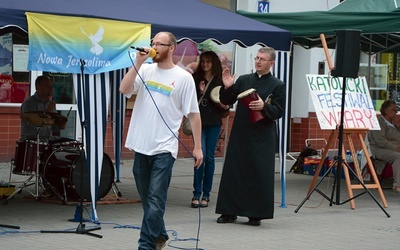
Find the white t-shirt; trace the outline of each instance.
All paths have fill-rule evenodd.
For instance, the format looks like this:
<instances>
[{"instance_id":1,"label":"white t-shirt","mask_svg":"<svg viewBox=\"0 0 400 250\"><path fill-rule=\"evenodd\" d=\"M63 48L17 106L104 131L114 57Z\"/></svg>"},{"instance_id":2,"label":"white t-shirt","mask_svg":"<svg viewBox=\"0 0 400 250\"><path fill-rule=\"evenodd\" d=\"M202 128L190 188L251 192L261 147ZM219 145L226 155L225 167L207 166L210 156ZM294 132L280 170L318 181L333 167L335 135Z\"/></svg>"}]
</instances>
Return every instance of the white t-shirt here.
<instances>
[{"instance_id":1,"label":"white t-shirt","mask_svg":"<svg viewBox=\"0 0 400 250\"><path fill-rule=\"evenodd\" d=\"M137 92L137 95L130 123L125 145L129 149L147 155L153 155L161 153L170 152L174 158L177 158L178 150L178 131L180 127L183 116L188 116L189 113L199 113L194 79L188 72L176 66L171 69L160 69L155 62L154 64L144 64L142 65L136 78L133 92L124 96L129 98L132 94ZM144 86L143 80L147 84Z\"/></svg>"}]
</instances>

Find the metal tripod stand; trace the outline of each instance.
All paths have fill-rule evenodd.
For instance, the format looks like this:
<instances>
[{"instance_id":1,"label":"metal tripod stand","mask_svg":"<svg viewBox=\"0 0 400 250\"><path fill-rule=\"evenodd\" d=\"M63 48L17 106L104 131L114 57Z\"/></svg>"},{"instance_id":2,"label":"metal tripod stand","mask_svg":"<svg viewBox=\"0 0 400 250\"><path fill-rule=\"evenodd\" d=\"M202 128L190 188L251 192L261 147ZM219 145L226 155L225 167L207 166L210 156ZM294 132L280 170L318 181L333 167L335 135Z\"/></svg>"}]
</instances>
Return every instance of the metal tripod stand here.
<instances>
[{"instance_id":1,"label":"metal tripod stand","mask_svg":"<svg viewBox=\"0 0 400 250\"><path fill-rule=\"evenodd\" d=\"M333 204L338 205L342 205L366 193L368 193L371 197L382 210L386 215L387 217L391 217L386 211L382 205L381 205L370 191L363 182L349 165L345 162L343 160L341 155L338 155L336 161L334 161L328 169L323 175L314 187L295 210L296 214L302 206L310 197L314 191L318 192L318 193L330 202L330 207ZM365 191L359 194L344 201L340 201L340 177L342 169L342 165L344 165L357 181L361 184ZM319 191L318 187L325 178L331 171L336 165L336 172L334 176L334 182L331 194L330 198L320 190ZM336 197L334 200L335 192L336 190Z\"/></svg>"},{"instance_id":2,"label":"metal tripod stand","mask_svg":"<svg viewBox=\"0 0 400 250\"><path fill-rule=\"evenodd\" d=\"M0 224L0 227L3 227L15 229L20 229L20 227L18 226L10 225Z\"/></svg>"},{"instance_id":3,"label":"metal tripod stand","mask_svg":"<svg viewBox=\"0 0 400 250\"><path fill-rule=\"evenodd\" d=\"M96 234L90 232L92 231L99 230L102 228L100 227L96 227L88 229L87 230L84 223L83 225L83 199L81 196L80 201L80 221L78 226L76 230L74 231L49 231L41 230L41 233L69 233L84 234L95 237L102 238L103 236ZM81 147L79 160L81 165L83 166L87 166L86 153L85 155L84 144L84 140L82 140L82 144ZM81 66L82 86L83 93L84 91L85 82L84 71L85 61L82 59L80 59ZM84 176L83 169L84 169L82 166L80 176L80 186L81 192L82 194L83 184L83 174ZM86 123L84 120L82 123L82 135L86 130ZM84 102L82 107L86 107L85 102Z\"/></svg>"}]
</instances>

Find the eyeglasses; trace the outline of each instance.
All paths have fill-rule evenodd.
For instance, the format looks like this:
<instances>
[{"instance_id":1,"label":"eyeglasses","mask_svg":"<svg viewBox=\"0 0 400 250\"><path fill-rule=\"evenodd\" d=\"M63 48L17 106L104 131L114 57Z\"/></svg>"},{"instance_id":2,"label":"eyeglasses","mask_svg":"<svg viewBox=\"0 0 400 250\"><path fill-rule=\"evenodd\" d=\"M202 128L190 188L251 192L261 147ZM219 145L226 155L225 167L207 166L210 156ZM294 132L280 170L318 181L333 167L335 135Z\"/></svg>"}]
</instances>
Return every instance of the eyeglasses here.
<instances>
[{"instance_id":1,"label":"eyeglasses","mask_svg":"<svg viewBox=\"0 0 400 250\"><path fill-rule=\"evenodd\" d=\"M272 60L268 60L264 58L259 57L255 57L254 60L257 61L265 62L270 61L274 61Z\"/></svg>"},{"instance_id":2,"label":"eyeglasses","mask_svg":"<svg viewBox=\"0 0 400 250\"><path fill-rule=\"evenodd\" d=\"M156 47L163 46L171 46L171 44L159 43L151 43L150 45L151 47L156 46Z\"/></svg>"}]
</instances>

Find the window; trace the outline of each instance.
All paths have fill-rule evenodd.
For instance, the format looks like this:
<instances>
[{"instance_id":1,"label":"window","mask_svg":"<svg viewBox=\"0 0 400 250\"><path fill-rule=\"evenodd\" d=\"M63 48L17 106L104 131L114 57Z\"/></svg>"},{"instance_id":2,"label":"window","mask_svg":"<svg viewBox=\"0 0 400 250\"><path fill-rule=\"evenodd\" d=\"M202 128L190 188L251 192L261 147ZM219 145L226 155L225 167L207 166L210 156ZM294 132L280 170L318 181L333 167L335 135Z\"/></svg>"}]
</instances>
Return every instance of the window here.
<instances>
[{"instance_id":1,"label":"window","mask_svg":"<svg viewBox=\"0 0 400 250\"><path fill-rule=\"evenodd\" d=\"M76 138L76 134L80 132L77 131L78 120L78 114L76 110L77 108L77 103L76 99L74 86L73 81L72 74L68 73L43 72L43 75L49 76L52 81L54 85L53 101L57 103L57 109L60 114L68 118L66 129L60 131L60 136L67 138Z\"/></svg>"},{"instance_id":2,"label":"window","mask_svg":"<svg viewBox=\"0 0 400 250\"><path fill-rule=\"evenodd\" d=\"M388 99L387 97L388 85L388 78L387 76L388 68L386 64L372 64L369 69L368 64L361 63L359 70L359 76L365 76L367 80L369 88L372 101L376 111L379 111L381 105L384 101Z\"/></svg>"},{"instance_id":3,"label":"window","mask_svg":"<svg viewBox=\"0 0 400 250\"><path fill-rule=\"evenodd\" d=\"M25 37L20 37L14 34L8 33L0 36L0 105L8 103L21 103L30 96L29 72L27 69L28 55L29 51L28 46L28 35Z\"/></svg>"}]
</instances>

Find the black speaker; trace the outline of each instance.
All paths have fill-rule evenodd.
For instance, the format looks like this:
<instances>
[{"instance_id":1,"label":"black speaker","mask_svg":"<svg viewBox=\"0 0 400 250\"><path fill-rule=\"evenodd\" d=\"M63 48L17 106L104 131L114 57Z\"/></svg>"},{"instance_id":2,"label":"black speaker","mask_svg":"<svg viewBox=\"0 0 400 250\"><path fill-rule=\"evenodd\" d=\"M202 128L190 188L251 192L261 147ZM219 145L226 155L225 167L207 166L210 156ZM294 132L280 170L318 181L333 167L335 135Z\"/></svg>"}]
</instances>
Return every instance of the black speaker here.
<instances>
[{"instance_id":1,"label":"black speaker","mask_svg":"<svg viewBox=\"0 0 400 250\"><path fill-rule=\"evenodd\" d=\"M357 78L359 69L360 57L361 45L360 47L361 30L337 30L336 33L337 38L336 41L336 45L335 66L333 71L332 69L331 75L337 77L344 77Z\"/></svg>"}]
</instances>

